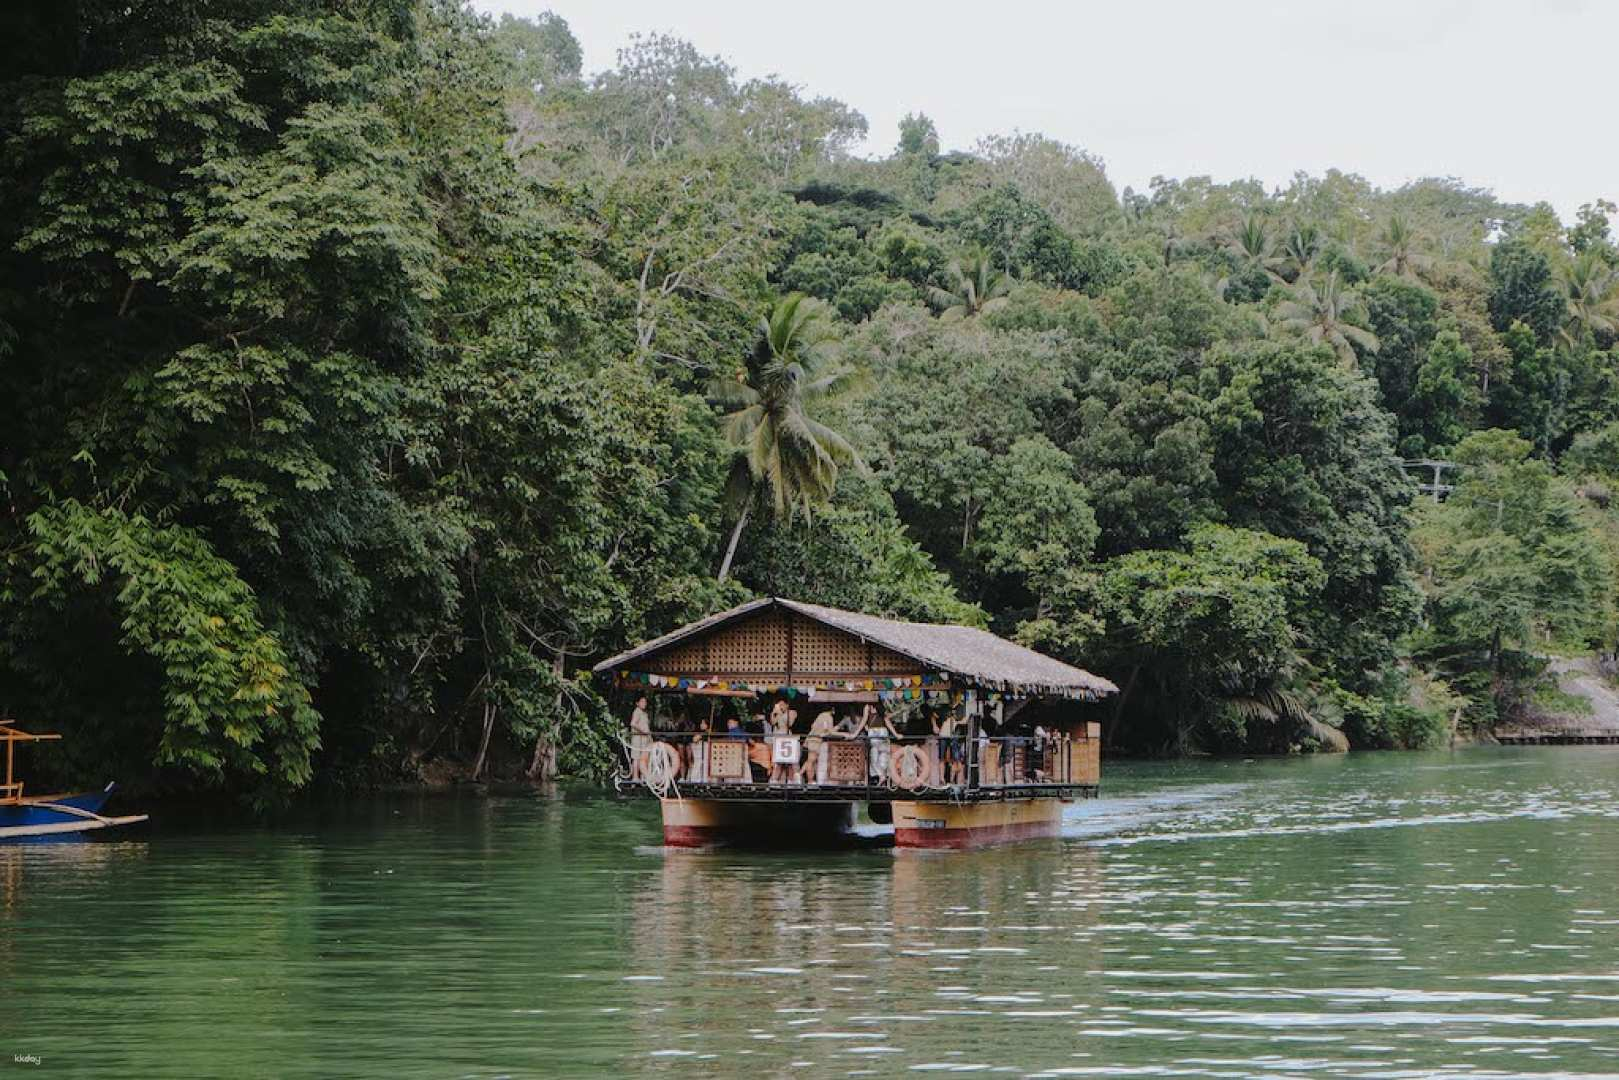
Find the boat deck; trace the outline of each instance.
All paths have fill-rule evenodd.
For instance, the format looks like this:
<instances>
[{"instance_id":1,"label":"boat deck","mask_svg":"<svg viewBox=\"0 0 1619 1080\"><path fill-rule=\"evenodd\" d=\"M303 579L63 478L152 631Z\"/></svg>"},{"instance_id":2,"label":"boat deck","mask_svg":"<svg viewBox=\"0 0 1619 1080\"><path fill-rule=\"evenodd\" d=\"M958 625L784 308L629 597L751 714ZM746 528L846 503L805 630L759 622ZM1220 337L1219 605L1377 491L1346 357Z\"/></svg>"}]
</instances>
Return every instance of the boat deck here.
<instances>
[{"instance_id":1,"label":"boat deck","mask_svg":"<svg viewBox=\"0 0 1619 1080\"><path fill-rule=\"evenodd\" d=\"M1098 797L1098 783L1027 783L1002 785L927 787L911 790L880 784L816 784L719 782L675 783L661 796L644 783L621 776L615 779L615 789L624 796L677 797L721 801L788 803L796 802L837 803L904 801L950 803L995 802L1033 798L1081 799Z\"/></svg>"}]
</instances>

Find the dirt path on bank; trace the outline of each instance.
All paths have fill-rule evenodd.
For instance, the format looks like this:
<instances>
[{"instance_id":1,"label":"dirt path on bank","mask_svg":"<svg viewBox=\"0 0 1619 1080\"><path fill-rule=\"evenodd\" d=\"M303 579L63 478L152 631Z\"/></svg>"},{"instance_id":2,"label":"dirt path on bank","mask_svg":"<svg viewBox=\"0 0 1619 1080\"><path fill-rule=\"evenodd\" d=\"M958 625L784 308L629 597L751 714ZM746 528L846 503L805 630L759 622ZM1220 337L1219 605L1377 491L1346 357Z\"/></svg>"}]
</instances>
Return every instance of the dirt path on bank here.
<instances>
[{"instance_id":1,"label":"dirt path on bank","mask_svg":"<svg viewBox=\"0 0 1619 1080\"><path fill-rule=\"evenodd\" d=\"M1601 674L1594 656L1572 658L1553 658L1549 669L1557 675L1559 688L1564 692L1584 699L1591 704L1592 710L1589 714L1552 714L1536 718L1533 722L1514 726L1544 728L1591 733L1619 733L1619 693Z\"/></svg>"}]
</instances>

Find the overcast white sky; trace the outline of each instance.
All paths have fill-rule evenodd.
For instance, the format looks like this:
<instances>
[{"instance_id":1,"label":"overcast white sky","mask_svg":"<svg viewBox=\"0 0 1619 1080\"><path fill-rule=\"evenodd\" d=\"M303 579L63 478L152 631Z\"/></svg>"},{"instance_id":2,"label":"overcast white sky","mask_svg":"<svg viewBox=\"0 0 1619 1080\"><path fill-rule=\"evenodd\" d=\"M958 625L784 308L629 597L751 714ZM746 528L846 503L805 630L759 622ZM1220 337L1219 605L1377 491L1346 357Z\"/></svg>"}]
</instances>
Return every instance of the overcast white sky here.
<instances>
[{"instance_id":1,"label":"overcast white sky","mask_svg":"<svg viewBox=\"0 0 1619 1080\"><path fill-rule=\"evenodd\" d=\"M670 31L731 62L744 78L772 73L858 108L872 125L867 153L887 154L903 113L922 109L935 119L946 149L968 148L981 135L1018 129L1044 133L1101 155L1116 186L1143 189L1153 176L1258 177L1275 186L1300 169L1316 173L1333 166L1361 173L1382 187L1429 175L1454 175L1517 202L1550 201L1567 220L1578 206L1599 196L1619 200L1619 3L1603 0L1344 0L1332 3L1273 0L1116 0L1105 2L816 0L808 4L742 0L474 0L481 10L531 15L550 9L566 19L583 46L587 73L608 67L633 31Z\"/></svg>"}]
</instances>

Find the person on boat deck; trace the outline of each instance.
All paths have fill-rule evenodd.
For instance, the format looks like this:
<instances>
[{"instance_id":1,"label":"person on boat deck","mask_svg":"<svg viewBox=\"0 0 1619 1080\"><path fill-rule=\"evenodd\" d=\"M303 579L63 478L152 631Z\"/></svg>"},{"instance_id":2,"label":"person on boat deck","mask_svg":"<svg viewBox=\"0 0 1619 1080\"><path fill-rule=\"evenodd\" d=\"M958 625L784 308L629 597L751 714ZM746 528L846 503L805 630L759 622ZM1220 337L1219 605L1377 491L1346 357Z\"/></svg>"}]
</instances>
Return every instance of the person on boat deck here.
<instances>
[{"instance_id":1,"label":"person on boat deck","mask_svg":"<svg viewBox=\"0 0 1619 1080\"><path fill-rule=\"evenodd\" d=\"M834 714L830 708L817 715L811 725L805 744L807 756L806 769L813 763L815 783L824 785L827 779L828 759L826 739L834 735L836 726Z\"/></svg>"},{"instance_id":2,"label":"person on boat deck","mask_svg":"<svg viewBox=\"0 0 1619 1080\"><path fill-rule=\"evenodd\" d=\"M1007 729L1006 724L997 719L993 711L981 709L979 716L978 743L978 757L980 782L984 784L1003 784L1008 782L1009 761L1012 754L1010 744L1006 741Z\"/></svg>"},{"instance_id":3,"label":"person on boat deck","mask_svg":"<svg viewBox=\"0 0 1619 1080\"><path fill-rule=\"evenodd\" d=\"M866 704L863 709L860 723L868 740L868 774L875 780L886 780L889 776L891 739L899 739L899 734L889 718L873 704Z\"/></svg>"},{"instance_id":4,"label":"person on boat deck","mask_svg":"<svg viewBox=\"0 0 1619 1080\"><path fill-rule=\"evenodd\" d=\"M687 777L690 782L703 783L707 781L708 743L712 736L713 710L708 716L692 723L692 736L687 747L688 761Z\"/></svg>"},{"instance_id":5,"label":"person on boat deck","mask_svg":"<svg viewBox=\"0 0 1619 1080\"><path fill-rule=\"evenodd\" d=\"M966 728L965 720L958 717L948 709L931 717L933 733L939 738L940 783L963 784L965 780L965 760L963 735Z\"/></svg>"},{"instance_id":6,"label":"person on boat deck","mask_svg":"<svg viewBox=\"0 0 1619 1080\"><path fill-rule=\"evenodd\" d=\"M752 783L751 763L747 760L747 750L750 733L743 717L733 714L727 716L724 730L718 733L714 738L741 741L744 745L744 766L742 775L726 778L734 782Z\"/></svg>"},{"instance_id":7,"label":"person on boat deck","mask_svg":"<svg viewBox=\"0 0 1619 1080\"><path fill-rule=\"evenodd\" d=\"M778 700L772 708L766 727L766 735L774 737L791 736L794 713L788 707L785 700ZM799 783L799 766L776 762L774 754L774 747L772 738L771 770L769 776L769 783Z\"/></svg>"},{"instance_id":8,"label":"person on boat deck","mask_svg":"<svg viewBox=\"0 0 1619 1080\"><path fill-rule=\"evenodd\" d=\"M769 718L762 712L752 714L751 722L746 725L746 731L750 737L747 746L747 756L750 780L757 782L765 782L772 772L771 746L768 738L772 732Z\"/></svg>"},{"instance_id":9,"label":"person on boat deck","mask_svg":"<svg viewBox=\"0 0 1619 1080\"><path fill-rule=\"evenodd\" d=\"M922 738L929 736L931 732L931 723L928 714L920 708L902 709L902 732L905 737Z\"/></svg>"},{"instance_id":10,"label":"person on boat deck","mask_svg":"<svg viewBox=\"0 0 1619 1080\"><path fill-rule=\"evenodd\" d=\"M909 707L901 706L899 732L905 739L905 744L920 746L927 760L927 782L932 783L937 769L937 740L931 734L931 723L925 711L920 707Z\"/></svg>"},{"instance_id":11,"label":"person on boat deck","mask_svg":"<svg viewBox=\"0 0 1619 1080\"><path fill-rule=\"evenodd\" d=\"M637 697L629 722L631 733L631 780L640 780L645 771L647 758L652 746L651 723L648 711L648 698L644 695Z\"/></svg>"},{"instance_id":12,"label":"person on boat deck","mask_svg":"<svg viewBox=\"0 0 1619 1080\"><path fill-rule=\"evenodd\" d=\"M839 738L846 739L855 739L860 738L864 735L866 723L865 710L858 713L845 713L837 719L834 728L834 735Z\"/></svg>"},{"instance_id":13,"label":"person on boat deck","mask_svg":"<svg viewBox=\"0 0 1619 1080\"><path fill-rule=\"evenodd\" d=\"M1029 752L1029 767L1031 774L1036 782L1044 782L1047 778L1048 749L1052 734L1042 726L1037 724L1034 729Z\"/></svg>"}]
</instances>

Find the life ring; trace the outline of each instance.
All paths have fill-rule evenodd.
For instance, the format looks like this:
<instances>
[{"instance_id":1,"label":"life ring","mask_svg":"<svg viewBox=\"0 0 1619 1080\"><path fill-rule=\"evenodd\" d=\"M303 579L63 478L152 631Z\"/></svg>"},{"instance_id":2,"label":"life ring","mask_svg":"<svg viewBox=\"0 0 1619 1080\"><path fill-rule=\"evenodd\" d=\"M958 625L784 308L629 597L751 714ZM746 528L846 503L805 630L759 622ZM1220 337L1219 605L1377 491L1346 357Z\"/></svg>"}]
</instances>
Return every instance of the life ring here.
<instances>
[{"instance_id":1,"label":"life ring","mask_svg":"<svg viewBox=\"0 0 1619 1080\"><path fill-rule=\"evenodd\" d=\"M909 790L914 790L921 787L930 770L927 756L921 747L915 746L894 747L890 755L890 770L893 781L897 786Z\"/></svg>"},{"instance_id":2,"label":"life ring","mask_svg":"<svg viewBox=\"0 0 1619 1080\"><path fill-rule=\"evenodd\" d=\"M673 746L664 742L656 742L650 750L644 768L644 778L648 787L654 791L661 794L671 786L676 778L680 765L679 757Z\"/></svg>"}]
</instances>

